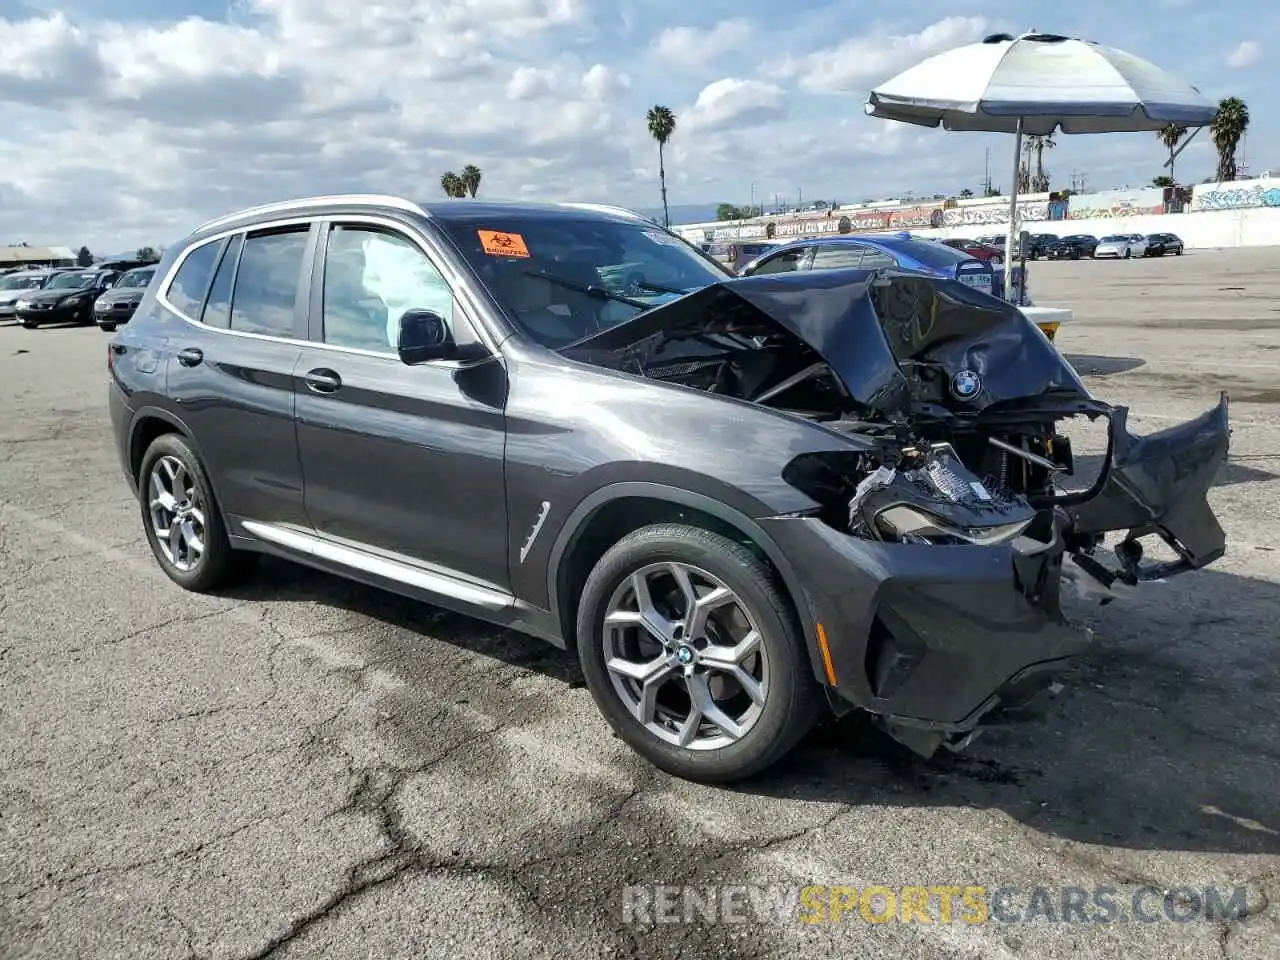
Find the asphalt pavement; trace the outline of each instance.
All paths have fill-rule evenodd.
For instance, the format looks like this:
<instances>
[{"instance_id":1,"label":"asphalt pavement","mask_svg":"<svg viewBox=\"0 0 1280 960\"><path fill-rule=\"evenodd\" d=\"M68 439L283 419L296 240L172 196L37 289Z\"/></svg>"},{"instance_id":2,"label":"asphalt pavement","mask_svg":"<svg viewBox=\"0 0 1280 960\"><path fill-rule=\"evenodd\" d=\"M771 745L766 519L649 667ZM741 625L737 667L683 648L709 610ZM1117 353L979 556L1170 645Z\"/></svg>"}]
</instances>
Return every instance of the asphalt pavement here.
<instances>
[{"instance_id":1,"label":"asphalt pavement","mask_svg":"<svg viewBox=\"0 0 1280 960\"><path fill-rule=\"evenodd\" d=\"M709 957L1010 958L1273 958L1280 956L1280 281L1280 254L1265 248L1132 262L1033 263L1030 282L1037 302L1077 311L1058 339L1097 397L1131 405L1134 428L1157 431L1209 408L1221 387L1232 395L1233 447L1211 497L1230 539L1222 562L1105 607L1071 606L1098 634L1098 647L1055 698L1020 725L987 733L965 753L921 761L886 741L857 716L818 729L782 767L735 790L697 786L653 772L613 738L595 710L572 657L529 638L272 559L237 591L213 598L182 593L156 567L113 450L105 409L107 335L93 328L0 329L0 957L61 958ZM989 915L877 922L906 887L982 888ZM1248 916L1206 917L1207 904L1240 888ZM1062 908L1065 891L1083 890L1091 907L1082 916ZM1085 463L1100 451L1100 431L1080 429ZM1095 911L1100 889L1113 891L1114 916Z\"/></svg>"}]
</instances>

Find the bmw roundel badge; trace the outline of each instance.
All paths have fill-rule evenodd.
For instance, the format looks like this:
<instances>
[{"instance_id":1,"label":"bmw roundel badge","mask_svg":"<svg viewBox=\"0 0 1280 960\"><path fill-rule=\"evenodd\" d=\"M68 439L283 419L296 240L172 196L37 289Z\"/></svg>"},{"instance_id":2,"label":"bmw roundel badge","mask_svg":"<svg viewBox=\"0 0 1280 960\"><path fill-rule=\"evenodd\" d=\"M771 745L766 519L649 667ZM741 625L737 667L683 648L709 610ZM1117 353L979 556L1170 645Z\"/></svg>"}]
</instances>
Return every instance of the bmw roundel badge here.
<instances>
[{"instance_id":1,"label":"bmw roundel badge","mask_svg":"<svg viewBox=\"0 0 1280 960\"><path fill-rule=\"evenodd\" d=\"M975 371L966 369L958 372L951 379L951 393L957 400L970 400L978 396L982 389L982 379Z\"/></svg>"}]
</instances>

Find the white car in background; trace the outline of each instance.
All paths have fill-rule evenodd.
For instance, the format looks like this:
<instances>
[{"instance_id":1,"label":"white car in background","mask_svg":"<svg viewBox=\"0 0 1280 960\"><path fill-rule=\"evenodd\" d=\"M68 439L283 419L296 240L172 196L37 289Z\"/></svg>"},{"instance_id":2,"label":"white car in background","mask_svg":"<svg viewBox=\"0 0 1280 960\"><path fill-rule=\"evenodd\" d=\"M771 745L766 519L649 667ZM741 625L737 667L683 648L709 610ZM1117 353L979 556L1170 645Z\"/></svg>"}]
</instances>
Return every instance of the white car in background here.
<instances>
[{"instance_id":1,"label":"white car in background","mask_svg":"<svg viewBox=\"0 0 1280 960\"><path fill-rule=\"evenodd\" d=\"M1093 254L1094 258L1119 258L1126 259L1145 256L1148 242L1143 235L1135 234L1131 235L1111 235L1101 238Z\"/></svg>"}]
</instances>

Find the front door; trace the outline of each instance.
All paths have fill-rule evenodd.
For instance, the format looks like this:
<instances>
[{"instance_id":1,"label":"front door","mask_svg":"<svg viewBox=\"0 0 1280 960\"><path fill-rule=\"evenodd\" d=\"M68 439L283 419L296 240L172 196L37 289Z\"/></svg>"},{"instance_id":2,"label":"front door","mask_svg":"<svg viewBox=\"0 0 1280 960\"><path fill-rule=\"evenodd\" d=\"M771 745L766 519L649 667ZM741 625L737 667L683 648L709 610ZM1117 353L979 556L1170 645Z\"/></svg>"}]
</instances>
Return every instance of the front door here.
<instances>
[{"instance_id":1,"label":"front door","mask_svg":"<svg viewBox=\"0 0 1280 960\"><path fill-rule=\"evenodd\" d=\"M336 541L410 560L504 590L508 588L508 543L504 475L506 372L498 356L468 364L446 361L410 366L399 361L396 349L399 316L409 309L431 309L445 318L459 344L473 340L475 335L442 274L417 242L400 227L336 222L322 224L321 250L310 305L310 346L303 348L297 406L297 425L307 513L316 532Z\"/></svg>"}]
</instances>

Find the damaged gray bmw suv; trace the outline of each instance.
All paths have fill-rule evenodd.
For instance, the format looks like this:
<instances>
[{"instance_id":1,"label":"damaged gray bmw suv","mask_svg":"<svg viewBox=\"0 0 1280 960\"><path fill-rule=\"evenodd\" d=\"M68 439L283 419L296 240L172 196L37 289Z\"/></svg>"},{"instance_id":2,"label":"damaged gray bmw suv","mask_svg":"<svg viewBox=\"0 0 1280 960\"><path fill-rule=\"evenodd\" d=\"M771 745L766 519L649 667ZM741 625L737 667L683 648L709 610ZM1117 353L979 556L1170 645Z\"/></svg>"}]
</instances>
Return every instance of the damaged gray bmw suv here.
<instances>
[{"instance_id":1,"label":"damaged gray bmw suv","mask_svg":"<svg viewBox=\"0 0 1280 960\"><path fill-rule=\"evenodd\" d=\"M618 735L660 768L690 779L724 783L762 770L787 753L823 711L865 710L918 754L962 745L983 725L1032 695L1091 645L1090 632L1063 617L1061 586L1088 583L1098 591L1201 568L1223 554L1226 539L1205 498L1228 448L1227 398L1194 421L1142 438L1126 430L1126 410L1094 399L1059 352L1016 308L955 281L898 271L839 270L736 278L676 235L628 211L587 205L510 205L473 201L417 204L393 197L339 196L272 204L214 220L168 251L134 318L109 344L110 411L123 469L138 495L145 534L163 571L188 590L215 590L267 552L501 624L576 651L593 698ZM1056 426L1075 416L1109 421L1110 445L1100 477L1087 492L1061 492L1073 453ZM1143 558L1149 536L1172 547L1171 561Z\"/></svg>"}]
</instances>

